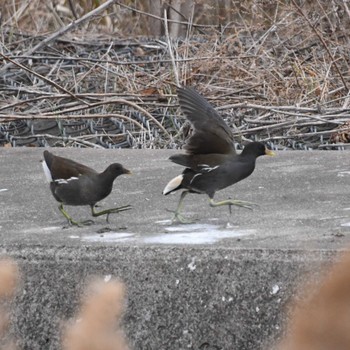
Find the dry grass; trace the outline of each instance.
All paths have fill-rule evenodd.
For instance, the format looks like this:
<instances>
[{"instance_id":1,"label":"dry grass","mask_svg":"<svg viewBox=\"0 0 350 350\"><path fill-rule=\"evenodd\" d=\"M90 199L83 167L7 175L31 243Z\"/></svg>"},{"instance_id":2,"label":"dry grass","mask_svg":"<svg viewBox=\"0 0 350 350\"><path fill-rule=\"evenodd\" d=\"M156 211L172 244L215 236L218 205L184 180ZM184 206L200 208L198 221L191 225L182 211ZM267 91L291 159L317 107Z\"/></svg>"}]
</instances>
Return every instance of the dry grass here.
<instances>
[{"instance_id":1,"label":"dry grass","mask_svg":"<svg viewBox=\"0 0 350 350\"><path fill-rule=\"evenodd\" d=\"M104 282L103 280L94 280L88 286L82 299L81 308L74 321L67 322L66 326L63 333L63 350L127 350L128 348L126 341L120 327L120 322L123 310L125 290L122 283L115 281ZM9 314L11 305L10 301L14 296L17 287L19 283L19 269L16 263L10 259L4 259L0 261L0 299L1 303L0 312L0 348L3 350L16 350L15 341L8 336Z\"/></svg>"},{"instance_id":2,"label":"dry grass","mask_svg":"<svg viewBox=\"0 0 350 350\"><path fill-rule=\"evenodd\" d=\"M0 299L1 303L0 308L0 348L4 350L16 350L15 344L13 340L7 336L7 332L9 324L9 311L10 301L14 295L17 286L19 281L19 272L17 264L13 261L9 259L0 259Z\"/></svg>"},{"instance_id":3,"label":"dry grass","mask_svg":"<svg viewBox=\"0 0 350 350\"><path fill-rule=\"evenodd\" d=\"M151 22L162 23L162 18L149 13L151 9L148 2L117 3L93 17L89 17L89 4L82 1L77 4L78 18L85 14L88 18L79 26L67 26L74 16L67 1L61 1L59 7L51 8L49 0L44 4L36 0L4 5L4 24L1 29L5 67L0 68L0 143L13 145L25 144L40 145L121 147L148 148L179 148L183 142L181 131L183 120L178 109L175 91L175 83L194 86L224 113L225 118L233 129L239 144L246 139L260 139L277 148L329 148L328 143L338 140L336 130L349 120L350 59L348 34L350 14L347 3L341 0L306 2L300 8L298 2L273 1L269 2L245 1L235 7L222 0L217 7L210 2L199 2L195 12L187 12L180 18L183 37L171 38L171 26L169 36L152 39L138 36L152 33ZM52 119L58 124L55 134L36 131L36 124L27 120ZM25 120L26 130L19 127L19 120ZM73 128L77 133L70 134L73 124L78 121L79 127ZM44 33L55 31L51 37ZM113 125L112 132L105 124ZM350 133L347 125L344 133Z\"/></svg>"},{"instance_id":4,"label":"dry grass","mask_svg":"<svg viewBox=\"0 0 350 350\"><path fill-rule=\"evenodd\" d=\"M18 283L19 273L17 264L13 261L8 259L3 259L1 260L0 261L0 278L1 282L0 285L0 298L11 298L13 295L15 291L16 287Z\"/></svg>"},{"instance_id":5,"label":"dry grass","mask_svg":"<svg viewBox=\"0 0 350 350\"><path fill-rule=\"evenodd\" d=\"M278 349L283 350L350 350L350 276L349 272L350 268L350 254L346 253L342 258L340 262L335 265L321 283L307 289L304 293L305 300L296 304L288 329L288 336L282 343Z\"/></svg>"},{"instance_id":6,"label":"dry grass","mask_svg":"<svg viewBox=\"0 0 350 350\"><path fill-rule=\"evenodd\" d=\"M88 289L88 295L83 299L80 311L74 323L69 323L66 328L63 343L63 350L127 350L128 348L122 332L116 328L116 319L119 323L123 309L124 297L124 286L120 283L115 281L111 281L107 283L103 281L96 281L91 283Z\"/></svg>"}]
</instances>

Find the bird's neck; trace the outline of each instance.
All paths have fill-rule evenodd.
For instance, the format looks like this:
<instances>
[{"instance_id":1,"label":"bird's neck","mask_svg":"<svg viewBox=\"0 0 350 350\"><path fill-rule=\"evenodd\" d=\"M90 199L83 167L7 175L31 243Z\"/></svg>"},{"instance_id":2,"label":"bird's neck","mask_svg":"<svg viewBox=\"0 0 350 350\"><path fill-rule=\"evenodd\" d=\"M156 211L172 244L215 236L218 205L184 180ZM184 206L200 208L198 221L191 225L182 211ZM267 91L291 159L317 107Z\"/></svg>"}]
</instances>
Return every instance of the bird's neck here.
<instances>
[{"instance_id":1,"label":"bird's neck","mask_svg":"<svg viewBox=\"0 0 350 350\"><path fill-rule=\"evenodd\" d=\"M254 154L248 152L244 153L244 150L239 156L242 160L250 162L254 162L255 163L257 156Z\"/></svg>"},{"instance_id":2,"label":"bird's neck","mask_svg":"<svg viewBox=\"0 0 350 350\"><path fill-rule=\"evenodd\" d=\"M116 178L117 176L113 173L112 173L106 169L105 171L99 174L99 177L103 182L112 184Z\"/></svg>"}]
</instances>

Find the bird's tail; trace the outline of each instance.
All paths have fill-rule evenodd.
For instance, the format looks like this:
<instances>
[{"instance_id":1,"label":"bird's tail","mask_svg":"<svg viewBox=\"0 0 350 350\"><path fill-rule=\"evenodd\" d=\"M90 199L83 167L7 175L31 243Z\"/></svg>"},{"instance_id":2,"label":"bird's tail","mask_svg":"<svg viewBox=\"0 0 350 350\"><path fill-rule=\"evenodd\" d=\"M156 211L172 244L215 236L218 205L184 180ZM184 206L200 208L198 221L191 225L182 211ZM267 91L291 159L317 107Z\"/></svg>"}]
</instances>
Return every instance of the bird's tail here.
<instances>
[{"instance_id":1,"label":"bird's tail","mask_svg":"<svg viewBox=\"0 0 350 350\"><path fill-rule=\"evenodd\" d=\"M169 182L166 186L163 191L163 194L166 195L172 192L177 190L177 189L181 188L181 184L183 179L183 174L181 174L169 181Z\"/></svg>"},{"instance_id":2,"label":"bird's tail","mask_svg":"<svg viewBox=\"0 0 350 350\"><path fill-rule=\"evenodd\" d=\"M48 182L52 182L53 180L52 181L52 176L49 168L48 167L48 166L45 160L42 160L42 165L45 175L46 178Z\"/></svg>"}]
</instances>

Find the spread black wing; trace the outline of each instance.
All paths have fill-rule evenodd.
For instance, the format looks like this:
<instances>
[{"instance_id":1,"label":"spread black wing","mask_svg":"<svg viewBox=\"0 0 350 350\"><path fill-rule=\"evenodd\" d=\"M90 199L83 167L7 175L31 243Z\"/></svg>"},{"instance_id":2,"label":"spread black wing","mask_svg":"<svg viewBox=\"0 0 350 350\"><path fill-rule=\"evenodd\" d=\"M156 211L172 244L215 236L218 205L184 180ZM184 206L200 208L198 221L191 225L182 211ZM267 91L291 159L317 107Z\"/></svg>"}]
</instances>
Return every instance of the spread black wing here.
<instances>
[{"instance_id":1,"label":"spread black wing","mask_svg":"<svg viewBox=\"0 0 350 350\"><path fill-rule=\"evenodd\" d=\"M194 129L193 133L186 143L184 147L187 152L191 154L207 154L211 153L226 154L235 154L235 151L233 143L233 136L230 129L222 118L206 99L200 95L197 91L192 88L187 87L185 88L178 88L177 90L180 106L187 119L189 120Z\"/></svg>"}]
</instances>

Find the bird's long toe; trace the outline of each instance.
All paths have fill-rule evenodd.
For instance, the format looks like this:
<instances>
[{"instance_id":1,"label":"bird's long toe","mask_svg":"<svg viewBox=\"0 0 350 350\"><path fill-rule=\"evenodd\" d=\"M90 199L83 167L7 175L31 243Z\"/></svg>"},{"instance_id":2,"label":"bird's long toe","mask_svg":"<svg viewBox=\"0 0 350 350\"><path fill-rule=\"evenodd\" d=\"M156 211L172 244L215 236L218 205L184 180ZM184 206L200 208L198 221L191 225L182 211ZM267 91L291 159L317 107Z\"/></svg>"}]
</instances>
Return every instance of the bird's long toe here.
<instances>
[{"instance_id":1,"label":"bird's long toe","mask_svg":"<svg viewBox=\"0 0 350 350\"><path fill-rule=\"evenodd\" d=\"M256 207L259 207L259 205L255 203L246 201L237 200L233 200L233 204L231 205L234 205L248 209L253 210L255 206Z\"/></svg>"},{"instance_id":2,"label":"bird's long toe","mask_svg":"<svg viewBox=\"0 0 350 350\"><path fill-rule=\"evenodd\" d=\"M110 214L119 213L128 210L132 209L132 206L130 205L124 205L124 206L113 208L111 208L96 212L95 209L96 208L92 206L91 209L91 213L93 217L98 217L104 215L106 215L106 221L109 222L109 216Z\"/></svg>"},{"instance_id":3,"label":"bird's long toe","mask_svg":"<svg viewBox=\"0 0 350 350\"><path fill-rule=\"evenodd\" d=\"M234 200L230 199L222 201L216 202L215 203L213 199L210 200L210 205L211 207L215 207L227 205L229 206L230 212L231 214L231 210L232 206L236 206L245 208L251 210L253 210L254 207L259 206L256 204L251 202L238 200Z\"/></svg>"},{"instance_id":4,"label":"bird's long toe","mask_svg":"<svg viewBox=\"0 0 350 350\"><path fill-rule=\"evenodd\" d=\"M196 221L185 218L182 214L181 215L178 211L166 209L169 212L173 213L174 215L172 219L171 220L172 224L176 223L187 224L191 224L195 222Z\"/></svg>"}]
</instances>

